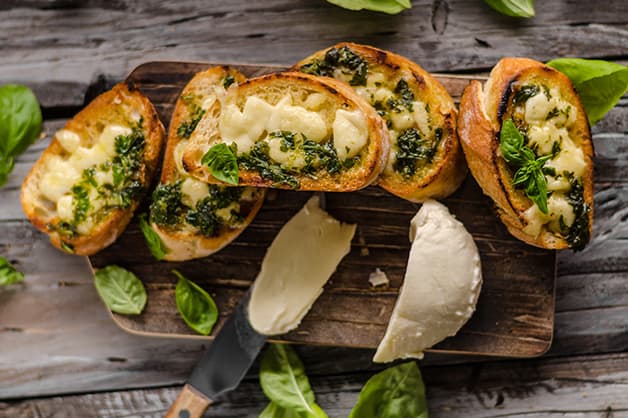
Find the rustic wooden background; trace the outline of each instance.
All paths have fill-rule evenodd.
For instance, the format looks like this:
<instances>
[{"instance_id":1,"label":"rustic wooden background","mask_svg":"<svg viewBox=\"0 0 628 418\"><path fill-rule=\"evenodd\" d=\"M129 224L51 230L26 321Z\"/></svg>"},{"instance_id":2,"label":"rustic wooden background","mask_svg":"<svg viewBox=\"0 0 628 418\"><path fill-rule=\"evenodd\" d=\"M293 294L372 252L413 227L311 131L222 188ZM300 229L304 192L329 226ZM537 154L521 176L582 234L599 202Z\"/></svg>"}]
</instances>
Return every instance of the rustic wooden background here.
<instances>
[{"instance_id":1,"label":"rustic wooden background","mask_svg":"<svg viewBox=\"0 0 628 418\"><path fill-rule=\"evenodd\" d=\"M115 327L98 298L85 260L55 251L25 220L19 205L19 184L53 133L95 93L121 79L139 63L157 59L272 63L288 65L310 52L343 40L369 43L407 55L432 72L485 72L504 55L520 55L545 60L560 56L600 57L628 63L628 1L611 0L594 4L584 0L537 1L537 17L524 21L498 16L479 0L414 1L414 8L397 16L340 10L320 0L256 1L4 0L0 4L0 82L22 82L34 88L43 105L47 138L33 146L19 159L8 185L0 190L0 254L15 262L28 275L24 285L0 290L0 417L162 416L205 346L203 342L144 338L126 334ZM596 216L593 241L583 253L559 253L554 347L540 360L493 360L429 355L422 363L432 417L628 417L628 101L626 97L593 129L596 153ZM377 368L369 362L373 351L303 347L299 348L320 403L331 417L346 417L362 385ZM213 417L257 417L265 403L253 369L241 387L211 408Z\"/></svg>"}]
</instances>

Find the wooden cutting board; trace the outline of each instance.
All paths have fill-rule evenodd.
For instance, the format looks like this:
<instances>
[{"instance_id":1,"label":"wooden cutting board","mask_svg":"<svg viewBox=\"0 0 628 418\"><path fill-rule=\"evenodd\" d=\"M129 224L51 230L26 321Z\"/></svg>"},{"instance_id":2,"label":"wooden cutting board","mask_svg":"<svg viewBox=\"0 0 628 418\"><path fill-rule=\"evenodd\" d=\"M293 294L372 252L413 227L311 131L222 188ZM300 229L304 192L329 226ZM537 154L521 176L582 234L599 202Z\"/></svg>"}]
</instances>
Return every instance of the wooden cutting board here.
<instances>
[{"instance_id":1,"label":"wooden cutting board","mask_svg":"<svg viewBox=\"0 0 628 418\"><path fill-rule=\"evenodd\" d=\"M326 209L338 219L358 225L350 253L341 263L320 297L297 330L281 337L280 341L318 345L375 348L383 336L402 282L410 247L408 236L409 221L421 206L395 197L376 187L370 187L357 193L326 193ZM481 254L484 283L475 314L456 336L444 340L430 351L467 354L524 357L539 356L550 348L553 330L556 253L529 246L511 237L493 212L492 204L469 175L460 189L444 202L473 235ZM312 193L272 190L257 217L238 239L221 251L207 258L185 262L158 262L150 254L135 220L116 243L89 259L94 269L115 263L134 272L144 281L148 294L148 305L141 316L112 315L115 322L127 332L150 336L208 338L197 335L187 327L177 312L174 295L176 279L170 270L177 269L208 291L215 299L220 311L220 318L215 333L255 278L266 250L283 224L301 208ZM150 62L137 67L128 77L155 105L166 128L178 94L194 73L216 64L176 62ZM478 77L439 75L439 79L457 102L468 81ZM368 281L369 274L377 268L383 270L390 280L390 286L373 288ZM249 77L279 70L276 66L234 65Z\"/></svg>"}]
</instances>

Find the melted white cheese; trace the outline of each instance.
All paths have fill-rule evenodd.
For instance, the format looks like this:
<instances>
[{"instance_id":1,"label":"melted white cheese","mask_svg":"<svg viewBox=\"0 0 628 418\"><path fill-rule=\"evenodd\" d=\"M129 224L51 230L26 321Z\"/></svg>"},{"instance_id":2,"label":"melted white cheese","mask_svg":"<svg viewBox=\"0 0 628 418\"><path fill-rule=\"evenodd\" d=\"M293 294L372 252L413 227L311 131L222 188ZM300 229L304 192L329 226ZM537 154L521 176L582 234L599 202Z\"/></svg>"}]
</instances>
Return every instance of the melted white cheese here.
<instances>
[{"instance_id":1,"label":"melted white cheese","mask_svg":"<svg viewBox=\"0 0 628 418\"><path fill-rule=\"evenodd\" d=\"M100 135L91 146L87 147L80 146L80 137L75 133L66 129L58 131L55 136L70 156L65 159L55 155L48 158L46 162L46 169L39 183L39 189L42 196L55 204L60 218L64 220L69 220L73 218L73 205L70 193L73 186L79 182L85 169L95 167L94 179L99 184L113 183L113 177L111 171L107 172L100 170L98 166L108 161L116 154L115 147L115 138L120 135L128 135L132 132L130 128L118 125L107 125ZM106 203L101 200L95 190L91 190L89 198L91 207L89 211L96 211ZM77 226L78 233L88 233L93 227L93 222L89 218Z\"/></svg>"},{"instance_id":2,"label":"melted white cheese","mask_svg":"<svg viewBox=\"0 0 628 418\"><path fill-rule=\"evenodd\" d=\"M410 236L412 244L404 280L385 334L373 359L374 362L388 362L402 358L422 358L424 350L448 337L456 334L474 312L482 281L481 267L479 253L471 235L467 232L463 225L452 216L446 207L435 201L427 200L411 221Z\"/></svg>"},{"instance_id":3,"label":"melted white cheese","mask_svg":"<svg viewBox=\"0 0 628 418\"><path fill-rule=\"evenodd\" d=\"M55 137L59 142L66 152L71 153L76 151L80 144L80 139L79 135L72 131L66 129L62 129L56 132Z\"/></svg>"},{"instance_id":4,"label":"melted white cheese","mask_svg":"<svg viewBox=\"0 0 628 418\"><path fill-rule=\"evenodd\" d=\"M209 191L208 186L206 183L199 181L190 177L186 177L181 184L181 199L182 203L191 208L195 208L198 202L204 198L208 196Z\"/></svg>"},{"instance_id":5,"label":"melted white cheese","mask_svg":"<svg viewBox=\"0 0 628 418\"><path fill-rule=\"evenodd\" d=\"M238 213L240 208L240 206L238 202L232 202L227 207L218 209L215 212L217 216L221 218L225 221L228 222L231 220L232 216L232 212Z\"/></svg>"},{"instance_id":6,"label":"melted white cheese","mask_svg":"<svg viewBox=\"0 0 628 418\"><path fill-rule=\"evenodd\" d=\"M263 261L260 272L254 283L248 309L249 319L255 331L267 335L283 334L297 327L312 305L322 292L324 285L336 269L341 260L350 250L350 244L357 226L340 223L319 207L318 197L315 196L291 219L283 227L268 249Z\"/></svg>"},{"instance_id":7,"label":"melted white cheese","mask_svg":"<svg viewBox=\"0 0 628 418\"><path fill-rule=\"evenodd\" d=\"M339 159L343 161L358 154L367 143L368 137L368 129L366 120L363 114L359 110L351 111L347 111L343 109L338 109L332 126L333 132L333 142Z\"/></svg>"},{"instance_id":8,"label":"melted white cheese","mask_svg":"<svg viewBox=\"0 0 628 418\"><path fill-rule=\"evenodd\" d=\"M274 137L268 139L269 151L269 157L280 164L286 167L297 169L304 167L306 163L303 153L293 150L281 151L281 138Z\"/></svg>"},{"instance_id":9,"label":"melted white cheese","mask_svg":"<svg viewBox=\"0 0 628 418\"><path fill-rule=\"evenodd\" d=\"M287 94L274 106L255 96L248 97L242 111L234 104L228 104L223 108L219 120L219 129L222 141L228 144L236 142L239 154L249 152L252 147L262 136L265 132L286 131L302 133L309 139L319 142L328 136L328 130L324 120L316 111L312 111L300 106L293 106L291 96ZM305 99L306 107L310 98L309 106L315 106L322 103L320 95L316 93Z\"/></svg>"},{"instance_id":10,"label":"melted white cheese","mask_svg":"<svg viewBox=\"0 0 628 418\"><path fill-rule=\"evenodd\" d=\"M545 225L548 224L550 230L555 231L560 231L560 219L562 216L562 221L565 226L570 227L573 223L575 219L573 208L569 203L564 195L560 193L554 193L547 199L548 213L546 214L542 213L536 204L527 209L523 214L523 217L527 223L523 230L527 234L533 237L538 237Z\"/></svg>"}]
</instances>

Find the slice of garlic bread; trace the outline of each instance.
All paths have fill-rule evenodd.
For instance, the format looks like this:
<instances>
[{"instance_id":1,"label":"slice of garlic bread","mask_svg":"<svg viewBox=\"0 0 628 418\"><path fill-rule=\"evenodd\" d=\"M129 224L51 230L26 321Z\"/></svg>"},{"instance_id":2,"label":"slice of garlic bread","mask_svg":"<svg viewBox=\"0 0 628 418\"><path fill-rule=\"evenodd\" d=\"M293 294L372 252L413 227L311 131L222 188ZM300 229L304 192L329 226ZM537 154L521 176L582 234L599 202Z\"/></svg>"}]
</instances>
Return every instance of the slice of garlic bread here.
<instances>
[{"instance_id":1,"label":"slice of garlic bread","mask_svg":"<svg viewBox=\"0 0 628 418\"><path fill-rule=\"evenodd\" d=\"M535 246L553 249L573 248L582 249L589 239L593 220L593 149L588 121L580 99L567 76L537 61L523 58L504 58L495 66L483 88L480 82L472 81L463 94L458 125L461 141L471 172L485 193L495 201L499 215L511 234L521 240Z\"/></svg>"},{"instance_id":2,"label":"slice of garlic bread","mask_svg":"<svg viewBox=\"0 0 628 418\"><path fill-rule=\"evenodd\" d=\"M304 190L329 191L351 191L363 188L374 182L385 166L390 144L385 123L373 108L347 85L332 79L288 72L272 74L251 79L228 91L225 97L211 106L198 124L183 155L184 168L192 175L206 182L220 183L216 175L224 177L225 173L215 173L218 169L231 168L230 174L239 185ZM216 148L221 150L218 167L203 163Z\"/></svg>"},{"instance_id":3,"label":"slice of garlic bread","mask_svg":"<svg viewBox=\"0 0 628 418\"><path fill-rule=\"evenodd\" d=\"M214 67L195 75L183 89L174 109L168 132L168 137L161 175L160 183L153 193L150 209L150 226L157 232L167 249L164 259L171 261L180 261L207 256L221 249L235 239L248 225L256 215L264 200L265 189L245 187L228 187L217 185L209 185L190 176L183 169L181 157L184 149L197 124L209 107L223 95L228 87L244 81L245 77L235 69L227 67Z\"/></svg>"},{"instance_id":4,"label":"slice of garlic bread","mask_svg":"<svg viewBox=\"0 0 628 418\"><path fill-rule=\"evenodd\" d=\"M80 255L93 254L114 242L127 226L134 212L151 184L159 160L164 138L164 129L153 106L145 96L126 83L120 83L111 90L100 95L68 122L63 129L57 132L50 144L33 167L23 183L21 199L24 211L35 227L48 234L53 245L68 252Z\"/></svg>"},{"instance_id":5,"label":"slice of garlic bread","mask_svg":"<svg viewBox=\"0 0 628 418\"><path fill-rule=\"evenodd\" d=\"M452 98L437 80L415 63L401 56L369 46L350 43L341 43L327 49L319 51L295 65L293 69L312 74L331 77L350 84L356 92L370 103L386 121L391 140L391 147L387 165L378 181L379 186L404 199L420 202L430 198L443 198L454 192L460 185L468 172L456 133L456 112Z\"/></svg>"}]
</instances>

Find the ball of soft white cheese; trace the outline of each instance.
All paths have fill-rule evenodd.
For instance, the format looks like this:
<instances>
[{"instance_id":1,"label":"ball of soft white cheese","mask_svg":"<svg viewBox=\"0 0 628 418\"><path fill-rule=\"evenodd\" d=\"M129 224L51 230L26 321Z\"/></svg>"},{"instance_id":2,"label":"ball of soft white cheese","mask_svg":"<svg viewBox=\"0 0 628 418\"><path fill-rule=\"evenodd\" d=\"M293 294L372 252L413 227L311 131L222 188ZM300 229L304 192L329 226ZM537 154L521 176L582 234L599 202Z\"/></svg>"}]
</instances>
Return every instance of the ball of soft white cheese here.
<instances>
[{"instance_id":1,"label":"ball of soft white cheese","mask_svg":"<svg viewBox=\"0 0 628 418\"><path fill-rule=\"evenodd\" d=\"M422 358L423 351L449 336L455 335L471 316L474 311L481 287L482 277L479 253L472 237L460 222L455 219L444 205L432 200L425 202L411 222L410 233L411 249L404 280L385 334L373 359L374 362L388 362L402 358Z\"/></svg>"}]
</instances>

